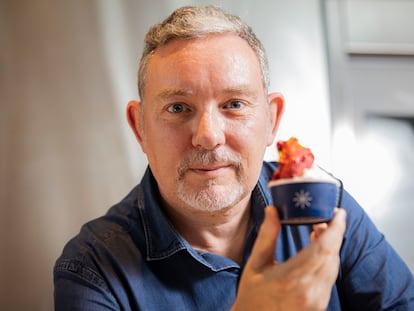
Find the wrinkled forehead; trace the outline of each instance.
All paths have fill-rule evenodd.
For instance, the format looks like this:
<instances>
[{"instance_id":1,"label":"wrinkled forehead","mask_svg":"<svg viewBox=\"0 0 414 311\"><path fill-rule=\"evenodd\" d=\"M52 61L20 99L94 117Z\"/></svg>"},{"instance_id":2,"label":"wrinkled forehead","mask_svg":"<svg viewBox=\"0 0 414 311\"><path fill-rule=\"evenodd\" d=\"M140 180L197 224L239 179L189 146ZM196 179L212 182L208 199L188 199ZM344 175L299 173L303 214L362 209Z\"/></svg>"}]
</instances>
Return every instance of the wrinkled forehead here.
<instances>
[{"instance_id":1,"label":"wrinkled forehead","mask_svg":"<svg viewBox=\"0 0 414 311\"><path fill-rule=\"evenodd\" d=\"M205 84L204 87L208 88L210 83L222 84L232 88L250 85L251 89L258 86L262 90L262 80L260 64L254 52L248 44L242 39L237 36L230 34L222 34L218 35L211 35L206 37L193 39L180 39L174 40L156 49L151 57L148 64L146 90L152 85L159 85L162 83L168 83L172 85L180 83L187 85Z\"/></svg>"}]
</instances>

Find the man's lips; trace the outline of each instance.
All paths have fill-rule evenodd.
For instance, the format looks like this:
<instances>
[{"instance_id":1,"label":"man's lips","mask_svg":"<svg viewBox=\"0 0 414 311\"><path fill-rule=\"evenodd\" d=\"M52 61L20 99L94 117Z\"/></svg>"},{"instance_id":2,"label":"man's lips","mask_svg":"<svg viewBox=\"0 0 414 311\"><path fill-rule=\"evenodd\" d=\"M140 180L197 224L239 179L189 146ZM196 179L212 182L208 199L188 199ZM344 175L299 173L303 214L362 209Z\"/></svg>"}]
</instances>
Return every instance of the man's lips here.
<instances>
[{"instance_id":1,"label":"man's lips","mask_svg":"<svg viewBox=\"0 0 414 311\"><path fill-rule=\"evenodd\" d=\"M183 178L185 174L189 173L198 176L206 178L212 178L219 177L222 175L228 174L230 171L237 174L241 164L240 157L236 154L220 149L212 151L200 151L190 154L182 160L177 169L177 171L179 178Z\"/></svg>"},{"instance_id":2,"label":"man's lips","mask_svg":"<svg viewBox=\"0 0 414 311\"><path fill-rule=\"evenodd\" d=\"M198 174L207 175L216 175L222 173L226 170L232 168L232 165L228 164L223 164L225 165L204 166L200 166L190 167L188 170Z\"/></svg>"}]
</instances>

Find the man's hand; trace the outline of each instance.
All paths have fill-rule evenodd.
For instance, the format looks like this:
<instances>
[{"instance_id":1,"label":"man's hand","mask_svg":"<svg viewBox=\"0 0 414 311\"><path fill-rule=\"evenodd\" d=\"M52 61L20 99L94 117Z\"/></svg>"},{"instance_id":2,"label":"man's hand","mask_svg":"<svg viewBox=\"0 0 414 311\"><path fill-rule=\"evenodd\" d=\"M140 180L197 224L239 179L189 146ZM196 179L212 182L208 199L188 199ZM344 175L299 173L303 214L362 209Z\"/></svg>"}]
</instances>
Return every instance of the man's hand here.
<instances>
[{"instance_id":1,"label":"man's hand","mask_svg":"<svg viewBox=\"0 0 414 311\"><path fill-rule=\"evenodd\" d=\"M302 250L295 256L283 263L277 263L274 259L274 253L280 228L277 212L274 207L268 206L265 211L265 219L259 231L251 256L248 261L240 281L237 298L231 311L252 310L281 310L285 311L294 310L325 310L329 302L331 291L338 274L339 264L339 253L346 226L345 222L346 214L343 209L336 209L334 218L329 224L315 226L311 236L311 244Z\"/></svg>"}]
</instances>

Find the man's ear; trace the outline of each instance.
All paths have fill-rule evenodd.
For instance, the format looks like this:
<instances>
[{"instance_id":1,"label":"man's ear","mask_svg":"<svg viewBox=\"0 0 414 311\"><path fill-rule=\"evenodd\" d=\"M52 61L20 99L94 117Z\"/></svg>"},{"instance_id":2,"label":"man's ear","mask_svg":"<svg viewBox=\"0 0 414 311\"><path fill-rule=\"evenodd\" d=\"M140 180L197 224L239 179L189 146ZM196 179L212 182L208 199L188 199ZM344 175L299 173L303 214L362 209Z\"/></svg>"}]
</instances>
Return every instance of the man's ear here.
<instances>
[{"instance_id":1,"label":"man's ear","mask_svg":"<svg viewBox=\"0 0 414 311\"><path fill-rule=\"evenodd\" d=\"M268 95L269 113L270 125L271 127L269 133L268 141L268 145L271 145L273 142L279 126L284 110L284 103L285 103L283 95L275 92L276 93L269 93Z\"/></svg>"},{"instance_id":2,"label":"man's ear","mask_svg":"<svg viewBox=\"0 0 414 311\"><path fill-rule=\"evenodd\" d=\"M132 100L128 102L126 110L126 115L128 123L134 133L136 138L142 149L144 153L145 152L143 135L143 127L142 120L143 120L141 102L136 100Z\"/></svg>"}]
</instances>

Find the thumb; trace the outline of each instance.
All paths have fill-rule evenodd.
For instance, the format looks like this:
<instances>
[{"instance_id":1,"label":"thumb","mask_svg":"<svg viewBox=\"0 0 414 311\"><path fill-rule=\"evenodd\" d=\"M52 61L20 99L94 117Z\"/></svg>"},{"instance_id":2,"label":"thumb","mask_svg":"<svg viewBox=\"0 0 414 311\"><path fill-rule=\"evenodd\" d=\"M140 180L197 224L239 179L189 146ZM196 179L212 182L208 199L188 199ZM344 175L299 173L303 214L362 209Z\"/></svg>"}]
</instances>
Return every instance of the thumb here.
<instances>
[{"instance_id":1,"label":"thumb","mask_svg":"<svg viewBox=\"0 0 414 311\"><path fill-rule=\"evenodd\" d=\"M250 268L256 271L261 271L265 267L274 263L274 256L276 245L277 238L280 230L280 224L276 208L272 206L267 206L265 209L265 215L264 220L261 226L257 237L249 260Z\"/></svg>"}]
</instances>

